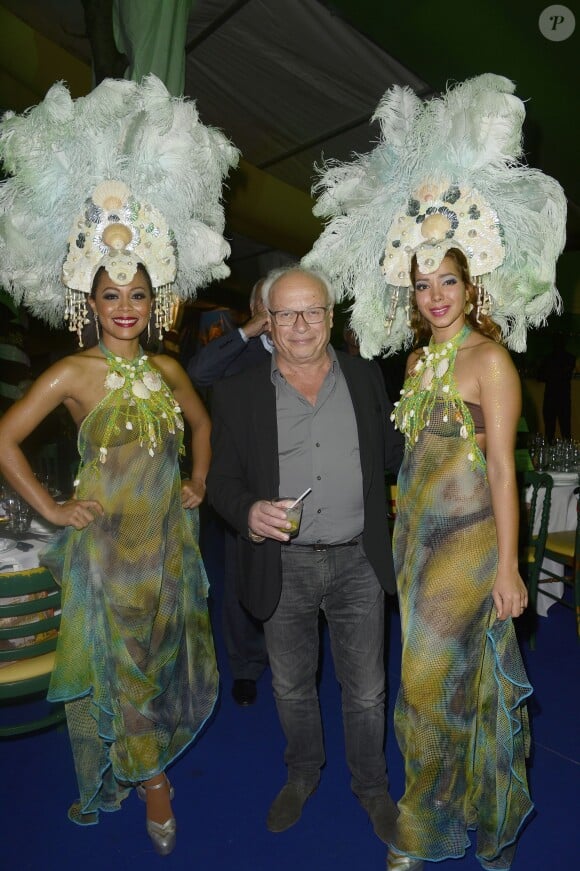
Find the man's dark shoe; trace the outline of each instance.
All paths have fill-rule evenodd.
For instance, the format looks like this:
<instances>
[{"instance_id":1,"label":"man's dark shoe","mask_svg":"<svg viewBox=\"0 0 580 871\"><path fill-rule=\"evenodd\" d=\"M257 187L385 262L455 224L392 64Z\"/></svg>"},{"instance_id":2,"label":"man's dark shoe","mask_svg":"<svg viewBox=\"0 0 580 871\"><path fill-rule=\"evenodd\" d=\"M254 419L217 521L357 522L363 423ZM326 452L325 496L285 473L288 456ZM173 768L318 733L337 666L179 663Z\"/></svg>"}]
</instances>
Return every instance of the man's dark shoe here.
<instances>
[{"instance_id":1,"label":"man's dark shoe","mask_svg":"<svg viewBox=\"0 0 580 871\"><path fill-rule=\"evenodd\" d=\"M396 832L396 822L399 812L397 806L388 793L386 792L380 794L368 796L358 796L358 800L367 813L377 837L386 844L392 843Z\"/></svg>"},{"instance_id":2,"label":"man's dark shoe","mask_svg":"<svg viewBox=\"0 0 580 871\"><path fill-rule=\"evenodd\" d=\"M237 679L233 681L232 691L232 695L236 703L241 706L248 706L255 703L257 696L257 689L255 680L245 679Z\"/></svg>"},{"instance_id":3,"label":"man's dark shoe","mask_svg":"<svg viewBox=\"0 0 580 871\"><path fill-rule=\"evenodd\" d=\"M300 819L305 802L316 790L318 784L308 784L297 782L288 782L277 795L269 810L267 818L267 828L272 832L281 832L291 827Z\"/></svg>"}]
</instances>

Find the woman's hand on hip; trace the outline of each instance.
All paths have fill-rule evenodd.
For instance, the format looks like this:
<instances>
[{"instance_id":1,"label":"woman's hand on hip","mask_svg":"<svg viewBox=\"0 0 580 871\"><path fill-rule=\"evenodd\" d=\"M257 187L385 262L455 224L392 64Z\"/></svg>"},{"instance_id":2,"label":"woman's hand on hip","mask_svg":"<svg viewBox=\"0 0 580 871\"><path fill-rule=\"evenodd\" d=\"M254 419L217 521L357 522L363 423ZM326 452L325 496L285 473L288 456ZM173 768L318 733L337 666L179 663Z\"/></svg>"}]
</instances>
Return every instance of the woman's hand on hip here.
<instances>
[{"instance_id":1,"label":"woman's hand on hip","mask_svg":"<svg viewBox=\"0 0 580 871\"><path fill-rule=\"evenodd\" d=\"M78 500L73 498L63 503L57 504L49 519L53 523L59 526L71 526L79 530L86 527L98 516L104 516L104 510L99 502L95 500Z\"/></svg>"}]
</instances>

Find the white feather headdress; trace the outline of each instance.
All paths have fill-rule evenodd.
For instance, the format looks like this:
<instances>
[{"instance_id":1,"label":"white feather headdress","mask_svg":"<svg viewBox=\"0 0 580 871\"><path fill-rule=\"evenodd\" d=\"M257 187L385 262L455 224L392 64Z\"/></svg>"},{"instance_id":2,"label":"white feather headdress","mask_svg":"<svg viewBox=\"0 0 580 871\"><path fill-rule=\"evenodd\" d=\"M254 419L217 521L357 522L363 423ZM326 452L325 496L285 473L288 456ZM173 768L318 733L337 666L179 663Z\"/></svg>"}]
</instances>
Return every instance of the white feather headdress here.
<instances>
[{"instance_id":1,"label":"white feather headdress","mask_svg":"<svg viewBox=\"0 0 580 871\"><path fill-rule=\"evenodd\" d=\"M154 288L168 289L180 299L194 297L199 287L230 274L224 262L230 249L223 236L222 182L240 155L221 132L201 124L193 102L172 97L161 81L151 74L140 83L107 79L88 95L73 101L65 85L57 82L39 105L18 116L8 112L0 123L0 156L10 177L0 185L0 282L16 300L53 326L61 323L65 314L65 287L80 297L88 293L99 264L115 271L120 284L130 281L139 261L148 268Z\"/></svg>"},{"instance_id":2,"label":"white feather headdress","mask_svg":"<svg viewBox=\"0 0 580 871\"><path fill-rule=\"evenodd\" d=\"M505 343L515 351L525 350L527 327L542 325L549 313L562 305L554 283L556 261L565 243L566 198L558 182L539 171L521 164L521 133L525 112L523 104L515 95L512 81L489 73L455 86L441 97L423 103L409 88L393 87L384 95L374 115L382 130L375 149L346 163L327 162L313 191L320 196L313 212L330 220L303 263L328 273L335 286L338 298L353 296L351 324L360 341L361 353L367 357L392 353L413 341L406 315L411 259L416 255L422 273L436 270L449 247L460 248L467 257L472 277L485 285L491 304L491 317L500 325Z\"/></svg>"}]
</instances>

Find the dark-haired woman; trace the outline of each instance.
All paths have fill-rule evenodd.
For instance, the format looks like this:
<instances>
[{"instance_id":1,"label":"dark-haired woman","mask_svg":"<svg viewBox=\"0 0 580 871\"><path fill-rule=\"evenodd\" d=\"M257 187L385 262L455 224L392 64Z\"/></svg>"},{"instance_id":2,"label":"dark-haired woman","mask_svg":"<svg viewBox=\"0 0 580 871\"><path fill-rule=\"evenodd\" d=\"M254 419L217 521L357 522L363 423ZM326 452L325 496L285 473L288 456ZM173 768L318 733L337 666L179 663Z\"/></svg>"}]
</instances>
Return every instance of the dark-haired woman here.
<instances>
[{"instance_id":1,"label":"dark-haired woman","mask_svg":"<svg viewBox=\"0 0 580 871\"><path fill-rule=\"evenodd\" d=\"M531 693L519 654L512 619L520 616L527 604L527 591L518 571L518 499L514 463L515 438L521 403L519 378L507 352L498 342L499 329L487 316L483 290L472 286L463 252L451 248L436 270L423 275L413 266L410 307L417 343L429 342L410 354L402 395L394 419L406 438L405 458L399 474L394 548L403 635L402 674L395 714L397 738L405 760L406 786L401 802L397 836L389 852L387 868L419 871L425 860L435 862L463 855L470 842L468 832L476 829L477 857L485 869L509 869L517 835L532 806L527 786L525 766L527 723L524 699Z\"/></svg>"},{"instance_id":2,"label":"dark-haired woman","mask_svg":"<svg viewBox=\"0 0 580 871\"><path fill-rule=\"evenodd\" d=\"M147 829L157 851L165 855L174 848L176 826L170 803L172 791L164 770L189 745L213 709L217 688L217 671L206 602L207 581L198 546L196 508L203 499L210 455L208 415L183 369L169 356L144 354L139 340L148 334L154 300L148 273L140 265L131 282L120 287L102 267L96 276L89 299L99 343L63 359L46 371L0 421L1 470L10 483L45 520L62 527L41 559L63 586L63 609L56 662L48 699L65 702L80 796L68 813L73 821L84 824L97 823L99 810L116 810L133 785L147 804ZM74 497L61 505L37 481L20 447L21 442L61 402L76 422L81 463ZM193 462L192 478L182 481L178 462L183 440L184 417L191 429Z\"/></svg>"}]
</instances>

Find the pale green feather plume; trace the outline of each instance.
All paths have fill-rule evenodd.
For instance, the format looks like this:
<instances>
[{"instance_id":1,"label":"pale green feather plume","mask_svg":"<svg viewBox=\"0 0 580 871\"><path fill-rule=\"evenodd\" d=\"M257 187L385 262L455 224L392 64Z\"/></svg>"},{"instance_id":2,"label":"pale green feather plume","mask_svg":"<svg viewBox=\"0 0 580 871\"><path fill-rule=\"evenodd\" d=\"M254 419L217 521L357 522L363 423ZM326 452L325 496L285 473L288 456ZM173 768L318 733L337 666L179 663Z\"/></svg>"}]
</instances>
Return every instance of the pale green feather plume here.
<instances>
[{"instance_id":1,"label":"pale green feather plume","mask_svg":"<svg viewBox=\"0 0 580 871\"><path fill-rule=\"evenodd\" d=\"M230 274L225 262L230 249L223 236L222 183L229 170L237 164L239 154L221 132L201 124L194 102L173 97L153 74L140 84L123 80L106 80L85 97L73 101L66 87L59 82L50 89L42 103L19 116L7 112L0 124L0 157L11 176L0 184L0 282L18 302L22 302L36 315L54 325L62 324L64 308L64 288L60 275L74 218L83 211L85 202L99 184L108 178L124 182L136 199L146 201L161 212L175 236L178 252L178 272L172 291L181 298L193 297L201 286Z\"/></svg>"},{"instance_id":2,"label":"pale green feather plume","mask_svg":"<svg viewBox=\"0 0 580 871\"><path fill-rule=\"evenodd\" d=\"M491 298L492 316L500 326L506 344L515 351L525 350L527 327L541 326L552 311L560 311L561 301L555 285L555 263L565 243L566 202L561 186L546 174L521 164L524 105L514 94L514 83L503 77L487 73L450 88L442 97L423 102L407 88L393 87L383 97L374 116L380 123L380 140L373 150L344 163L330 161L320 169L312 193L318 197L313 213L327 219L326 227L303 261L306 266L323 270L332 279L339 299L352 298L351 322L364 356L387 355L410 345L413 338L406 319L410 259L416 248L409 246L399 284L387 280L383 271L387 236L402 216L413 226L411 199L430 185L439 193L455 185L463 194L472 192L497 216L496 261L503 261L490 272L472 270L472 275L480 275ZM438 242L442 256L448 247L457 246L473 257L455 231Z\"/></svg>"}]
</instances>

